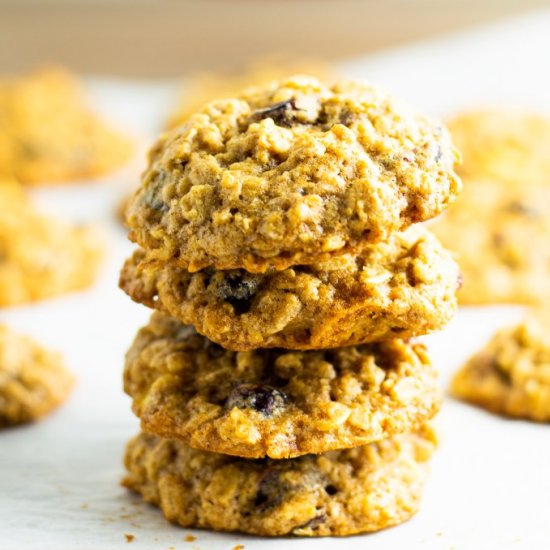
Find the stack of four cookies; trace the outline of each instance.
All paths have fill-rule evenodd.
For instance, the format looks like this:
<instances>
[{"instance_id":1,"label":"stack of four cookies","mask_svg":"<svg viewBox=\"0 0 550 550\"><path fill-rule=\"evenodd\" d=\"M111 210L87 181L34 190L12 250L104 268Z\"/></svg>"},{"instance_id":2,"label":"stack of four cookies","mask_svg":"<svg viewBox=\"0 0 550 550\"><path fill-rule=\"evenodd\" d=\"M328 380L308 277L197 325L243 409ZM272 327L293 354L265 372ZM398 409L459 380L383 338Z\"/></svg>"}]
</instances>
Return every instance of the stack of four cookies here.
<instances>
[{"instance_id":1,"label":"stack of four cookies","mask_svg":"<svg viewBox=\"0 0 550 550\"><path fill-rule=\"evenodd\" d=\"M436 444L427 422L438 410L440 399L436 375L423 346L408 339L443 327L456 309L457 266L429 231L411 224L432 218L444 209L461 189L453 168L457 157L445 131L426 118L410 113L373 87L347 82L328 87L311 78L297 77L246 91L240 98L210 103L180 127L163 136L151 152L149 167L127 213L131 238L142 247L124 264L120 285L135 300L158 310L138 335L126 358L125 385L145 431L128 445L126 485L161 507L167 518L182 525L269 535L343 535L376 530L404 521L417 510L429 458Z\"/></svg>"}]
</instances>

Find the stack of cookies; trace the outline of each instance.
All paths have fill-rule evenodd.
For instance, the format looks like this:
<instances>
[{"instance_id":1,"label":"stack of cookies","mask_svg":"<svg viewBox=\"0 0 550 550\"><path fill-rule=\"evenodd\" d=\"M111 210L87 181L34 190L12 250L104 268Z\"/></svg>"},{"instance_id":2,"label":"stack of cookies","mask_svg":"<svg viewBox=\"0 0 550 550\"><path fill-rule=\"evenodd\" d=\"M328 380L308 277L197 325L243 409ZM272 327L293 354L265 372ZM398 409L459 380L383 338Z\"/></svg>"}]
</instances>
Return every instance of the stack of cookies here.
<instances>
[{"instance_id":1,"label":"stack of cookies","mask_svg":"<svg viewBox=\"0 0 550 550\"><path fill-rule=\"evenodd\" d=\"M127 212L131 238L141 246L122 268L121 287L135 300L158 310L137 336L126 357L125 386L144 431L127 445L125 484L162 509L167 519L185 526L268 535L344 535L381 529L404 521L417 510L429 458L436 445L428 421L438 410L440 399L436 375L423 346L410 338L442 328L455 311L458 267L429 231L416 224L440 214L461 190L454 169L457 156L443 127L408 111L370 86L347 82L328 87L313 78L297 77L247 90L237 99L211 102L181 126L164 135L151 151L149 166Z\"/></svg>"}]
</instances>

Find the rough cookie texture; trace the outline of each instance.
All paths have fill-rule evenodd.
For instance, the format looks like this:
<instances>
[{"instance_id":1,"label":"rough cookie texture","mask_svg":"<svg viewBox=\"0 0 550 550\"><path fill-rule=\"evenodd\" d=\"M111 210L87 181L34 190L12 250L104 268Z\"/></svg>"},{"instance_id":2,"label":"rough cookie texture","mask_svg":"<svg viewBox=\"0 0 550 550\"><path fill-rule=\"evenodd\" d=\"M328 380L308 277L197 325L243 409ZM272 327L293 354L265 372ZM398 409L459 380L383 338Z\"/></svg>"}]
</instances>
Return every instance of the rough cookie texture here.
<instances>
[{"instance_id":1,"label":"rough cookie texture","mask_svg":"<svg viewBox=\"0 0 550 550\"><path fill-rule=\"evenodd\" d=\"M29 338L15 333L4 326L0 324L0 427L12 426L37 420L46 415L65 401L71 390L74 382L73 376L65 369L61 356L56 353L46 350Z\"/></svg>"},{"instance_id":2,"label":"rough cookie texture","mask_svg":"<svg viewBox=\"0 0 550 550\"><path fill-rule=\"evenodd\" d=\"M128 473L123 484L141 494L145 500L159 506L168 520L186 527L207 528L222 531L237 531L266 536L296 535L305 536L347 535L383 529L405 521L417 511L427 473L428 461L436 447L435 437L430 427L424 427L416 433L405 434L357 448L285 460L250 460L193 450L183 443L160 438L142 433L128 444L125 460Z\"/></svg>"},{"instance_id":3,"label":"rough cookie texture","mask_svg":"<svg viewBox=\"0 0 550 550\"><path fill-rule=\"evenodd\" d=\"M96 277L102 255L103 241L96 229L92 227L76 227L57 219L38 213L18 185L12 182L0 182L0 203L2 207L2 213L0 217L0 306L11 305L40 300L68 292L82 289L91 285Z\"/></svg>"},{"instance_id":4,"label":"rough cookie texture","mask_svg":"<svg viewBox=\"0 0 550 550\"><path fill-rule=\"evenodd\" d=\"M464 179L464 193L452 207L430 227L446 247L455 252L463 277L463 285L458 295L459 302L466 304L515 303L537 304L550 301L550 204L550 187L530 186L514 189L494 180L478 180Z\"/></svg>"},{"instance_id":5,"label":"rough cookie texture","mask_svg":"<svg viewBox=\"0 0 550 550\"><path fill-rule=\"evenodd\" d=\"M294 267L281 271L271 270L263 274L249 274L243 270L216 271L210 268L192 274L177 266L157 263L147 264L144 252L139 249L126 263L121 274L121 287L135 300L148 306L164 310L227 349L243 351L259 348L319 349L352 345L397 337L406 338L439 329L449 321L456 308L456 291L459 274L457 265L431 234L418 226L394 235L386 242L368 246L357 256L343 255L323 263Z\"/></svg>"},{"instance_id":6,"label":"rough cookie texture","mask_svg":"<svg viewBox=\"0 0 550 550\"><path fill-rule=\"evenodd\" d=\"M121 165L128 160L132 149L130 141L107 125L89 110L79 85L71 75L61 69L51 68L41 70L22 77L4 78L0 80L0 177L14 177L24 183L32 184L61 182L100 175Z\"/></svg>"},{"instance_id":7,"label":"rough cookie texture","mask_svg":"<svg viewBox=\"0 0 550 550\"><path fill-rule=\"evenodd\" d=\"M229 352L196 333L193 328L160 313L154 313L148 326L141 329L127 354L124 379L126 392L133 398L133 410L141 419L143 430L165 437L180 438L194 448L252 458L264 457L283 458L361 445L399 433L412 430L435 414L441 404L435 369L431 368L424 345L395 340L362 346L320 351L295 352L284 350L259 350L252 352Z\"/></svg>"},{"instance_id":8,"label":"rough cookie texture","mask_svg":"<svg viewBox=\"0 0 550 550\"><path fill-rule=\"evenodd\" d=\"M501 109L487 109L462 113L447 123L454 142L463 155L463 163L459 168L459 173L466 177L494 179L510 185L517 185L524 187L532 183L547 185L550 171L550 119L535 114Z\"/></svg>"},{"instance_id":9,"label":"rough cookie texture","mask_svg":"<svg viewBox=\"0 0 550 550\"><path fill-rule=\"evenodd\" d=\"M454 377L451 388L452 393L457 397L499 414L545 422L550 422L550 317L546 315L533 316L517 326L499 330L485 348L474 355Z\"/></svg>"},{"instance_id":10,"label":"rough cookie texture","mask_svg":"<svg viewBox=\"0 0 550 550\"><path fill-rule=\"evenodd\" d=\"M359 251L368 244L385 239L394 231L405 229L409 224L432 218L445 208L460 190L460 182L453 169L458 157L445 129L424 117L409 113L375 88L349 81L326 87L313 78L297 77L250 90L237 99L212 102L181 126L163 136L152 149L148 167L128 209L129 236L160 261L176 260L181 267L194 272L207 267L219 269L243 268L250 272L263 272L269 267L283 269L293 265L314 263L340 254Z\"/></svg>"}]
</instances>

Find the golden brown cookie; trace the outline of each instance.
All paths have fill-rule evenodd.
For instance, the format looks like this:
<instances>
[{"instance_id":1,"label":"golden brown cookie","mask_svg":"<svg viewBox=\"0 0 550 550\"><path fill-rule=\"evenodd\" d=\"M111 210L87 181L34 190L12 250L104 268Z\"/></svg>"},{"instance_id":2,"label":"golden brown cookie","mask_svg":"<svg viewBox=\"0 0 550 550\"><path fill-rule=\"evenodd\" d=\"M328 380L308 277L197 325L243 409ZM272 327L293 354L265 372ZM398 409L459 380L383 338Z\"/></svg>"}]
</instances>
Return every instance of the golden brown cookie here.
<instances>
[{"instance_id":1,"label":"golden brown cookie","mask_svg":"<svg viewBox=\"0 0 550 550\"><path fill-rule=\"evenodd\" d=\"M131 142L124 136L110 127L89 109L79 84L73 76L59 68L48 68L20 77L2 78L0 84L0 177L13 177L27 184L58 183L101 175L123 164L129 159L132 149Z\"/></svg>"},{"instance_id":2,"label":"golden brown cookie","mask_svg":"<svg viewBox=\"0 0 550 550\"><path fill-rule=\"evenodd\" d=\"M186 78L178 102L167 124L168 129L180 125L207 103L219 99L238 96L243 89L253 86L261 86L272 81L282 79L294 74L308 74L324 80L331 79L333 71L326 64L316 60L273 58L262 58L246 66L240 71L228 73L206 73L196 74Z\"/></svg>"},{"instance_id":3,"label":"golden brown cookie","mask_svg":"<svg viewBox=\"0 0 550 550\"><path fill-rule=\"evenodd\" d=\"M296 535L301 536L340 536L380 530L405 521L417 511L428 469L428 461L437 446L433 430L425 426L416 433L404 434L362 447L285 460L249 460L194 450L181 442L166 440L143 433L129 442L125 462L128 472L123 485L141 494L145 501L158 505L168 520L186 527L208 528L220 531L237 531L266 536Z\"/></svg>"},{"instance_id":4,"label":"golden brown cookie","mask_svg":"<svg viewBox=\"0 0 550 550\"><path fill-rule=\"evenodd\" d=\"M486 109L469 111L458 115L447 123L454 142L463 155L463 163L459 168L459 172L462 176L484 179L493 179L522 187L531 184L548 184L550 171L550 119L533 113L501 109Z\"/></svg>"},{"instance_id":5,"label":"golden brown cookie","mask_svg":"<svg viewBox=\"0 0 550 550\"><path fill-rule=\"evenodd\" d=\"M62 358L59 354L46 350L29 338L16 333L0 324L0 427L11 426L38 420L55 409L66 400L74 384L74 377L64 367Z\"/></svg>"},{"instance_id":6,"label":"golden brown cookie","mask_svg":"<svg viewBox=\"0 0 550 550\"><path fill-rule=\"evenodd\" d=\"M429 227L439 238L444 246L455 252L463 277L463 286L458 294L459 302L467 304L514 303L536 304L550 300L550 193L550 186L527 186L515 189L495 180L480 180L464 179L464 191L455 204Z\"/></svg>"},{"instance_id":7,"label":"golden brown cookie","mask_svg":"<svg viewBox=\"0 0 550 550\"><path fill-rule=\"evenodd\" d=\"M518 325L498 331L487 345L470 359L456 374L452 382L451 391L454 396L499 414L542 422L550 422L550 318L547 314L531 317Z\"/></svg>"},{"instance_id":8,"label":"golden brown cookie","mask_svg":"<svg viewBox=\"0 0 550 550\"><path fill-rule=\"evenodd\" d=\"M342 255L322 263L288 268L282 271L271 270L263 274L250 274L242 270L218 271L209 268L192 274L174 265L147 264L144 252L139 249L126 263L121 274L121 287L136 301L165 311L187 324L192 324L199 332L229 350L244 351L258 348L319 349L352 345L399 337L404 338L428 333L441 328L449 321L456 309L455 295L459 273L457 265L431 234L421 227L411 227L406 232L393 234L388 241L366 247L358 256Z\"/></svg>"},{"instance_id":9,"label":"golden brown cookie","mask_svg":"<svg viewBox=\"0 0 550 550\"><path fill-rule=\"evenodd\" d=\"M103 241L95 227L73 226L61 220L43 215L37 212L17 183L0 181L0 203L2 207L0 218L0 306L11 305L41 300L72 291L83 289L91 285L96 277L103 252Z\"/></svg>"},{"instance_id":10,"label":"golden brown cookie","mask_svg":"<svg viewBox=\"0 0 550 550\"><path fill-rule=\"evenodd\" d=\"M436 413L440 404L440 396L435 369L431 366L424 345L396 339L374 344L321 351L258 350L251 352L230 352L196 333L193 328L160 313L154 313L148 326L141 329L127 354L124 378L125 390L133 399L133 411L140 417L143 430L165 437L180 438L194 448L252 458L284 458L361 445L414 429Z\"/></svg>"},{"instance_id":11,"label":"golden brown cookie","mask_svg":"<svg viewBox=\"0 0 550 550\"><path fill-rule=\"evenodd\" d=\"M129 236L157 260L177 262L182 268L195 271L208 267L219 269L243 268L250 272L264 272L270 267L280 270L290 266L314 263L345 253L358 252L369 244L388 238L392 232L404 229L410 224L431 218L446 208L460 190L460 182L453 170L458 157L444 128L427 118L411 113L373 87L346 81L329 87L312 78L296 77L281 82L250 89L237 99L216 101L206 106L183 125L164 135L153 148L142 182L128 209Z\"/></svg>"}]
</instances>

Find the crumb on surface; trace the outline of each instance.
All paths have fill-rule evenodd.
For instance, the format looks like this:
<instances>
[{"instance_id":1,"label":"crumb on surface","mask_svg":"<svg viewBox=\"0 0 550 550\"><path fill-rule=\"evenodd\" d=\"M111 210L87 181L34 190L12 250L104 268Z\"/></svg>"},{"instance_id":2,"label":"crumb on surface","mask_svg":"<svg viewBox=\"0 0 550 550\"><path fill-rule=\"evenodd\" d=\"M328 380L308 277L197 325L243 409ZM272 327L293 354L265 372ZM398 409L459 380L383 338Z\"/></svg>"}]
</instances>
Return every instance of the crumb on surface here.
<instances>
[{"instance_id":1,"label":"crumb on surface","mask_svg":"<svg viewBox=\"0 0 550 550\"><path fill-rule=\"evenodd\" d=\"M241 544L236 545L233 549L234 550L244 550L245 546Z\"/></svg>"},{"instance_id":2,"label":"crumb on surface","mask_svg":"<svg viewBox=\"0 0 550 550\"><path fill-rule=\"evenodd\" d=\"M192 542L196 540L196 537L190 534L186 534L188 535L185 535L184 540L186 542Z\"/></svg>"},{"instance_id":3,"label":"crumb on surface","mask_svg":"<svg viewBox=\"0 0 550 550\"><path fill-rule=\"evenodd\" d=\"M127 543L131 543L135 540L135 536L131 534L125 533L125 536Z\"/></svg>"}]
</instances>

